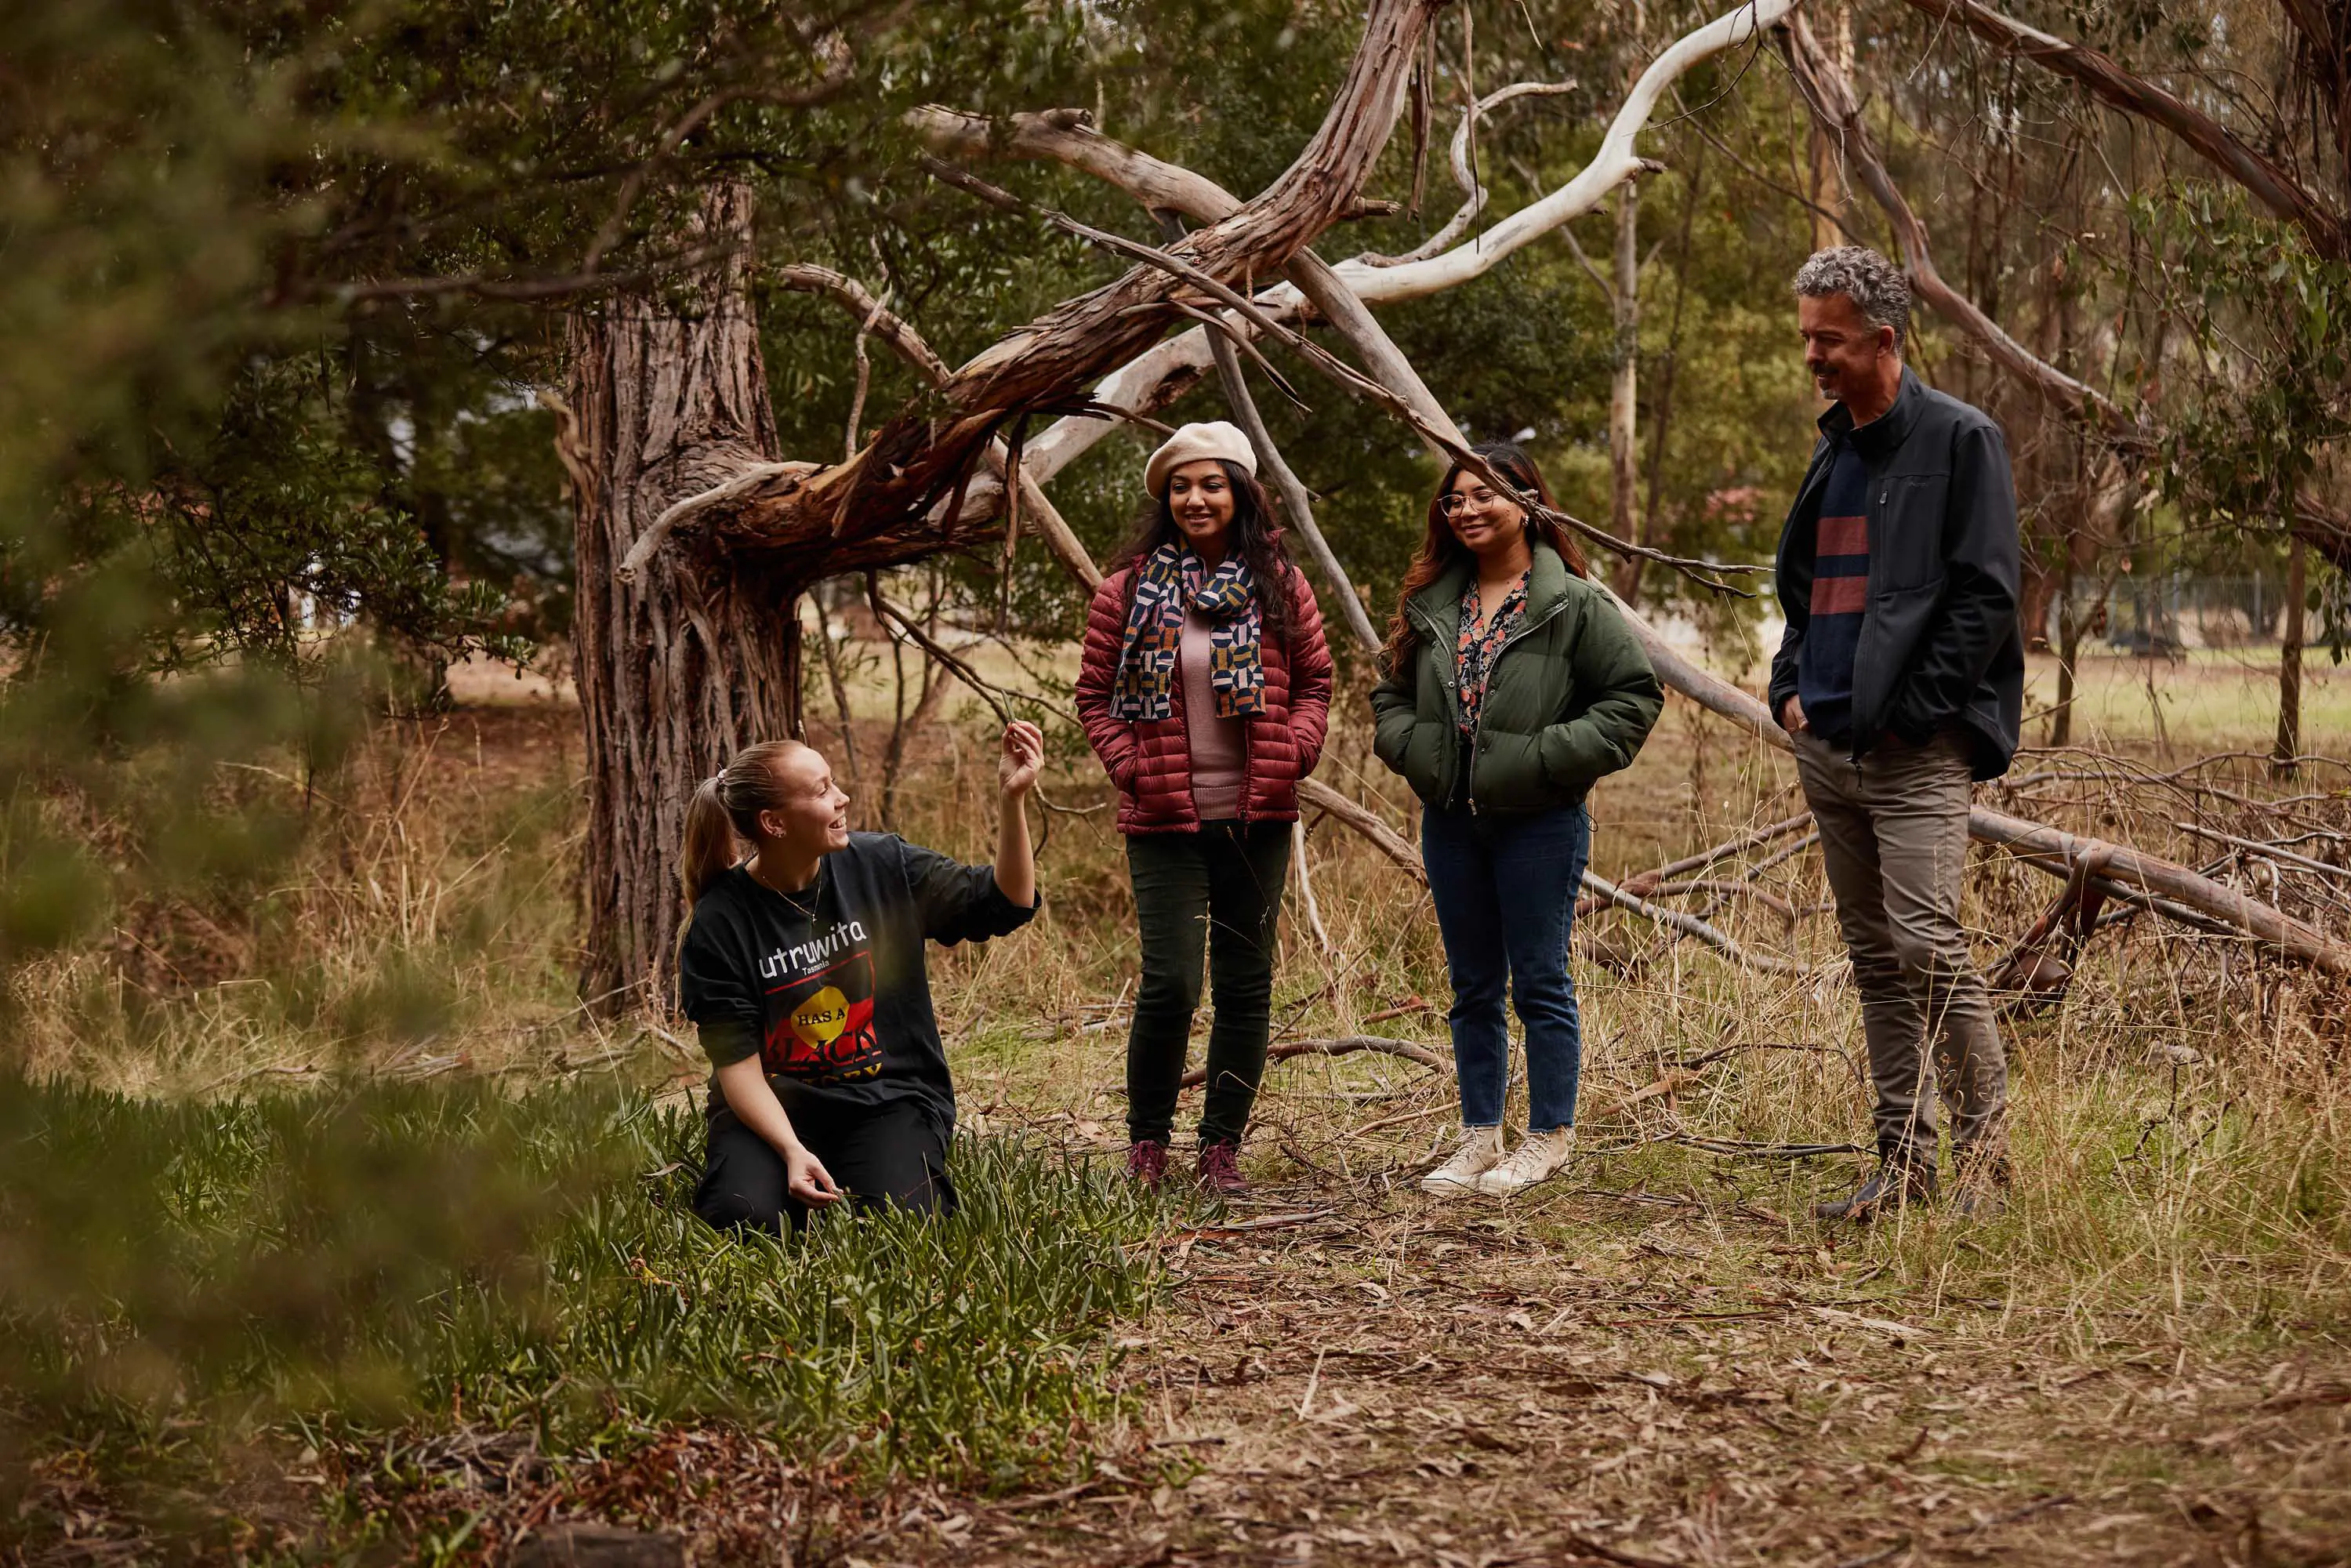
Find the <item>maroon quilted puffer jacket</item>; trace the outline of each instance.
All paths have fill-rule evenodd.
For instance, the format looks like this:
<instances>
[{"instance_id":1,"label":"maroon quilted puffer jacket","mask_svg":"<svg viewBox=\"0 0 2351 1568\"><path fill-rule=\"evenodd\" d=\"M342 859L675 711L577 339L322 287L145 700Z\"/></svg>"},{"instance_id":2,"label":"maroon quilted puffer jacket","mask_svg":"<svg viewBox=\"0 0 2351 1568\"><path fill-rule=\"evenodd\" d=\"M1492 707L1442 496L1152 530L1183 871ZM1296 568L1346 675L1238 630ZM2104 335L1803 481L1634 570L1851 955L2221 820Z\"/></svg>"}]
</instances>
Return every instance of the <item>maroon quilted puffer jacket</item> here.
<instances>
[{"instance_id":1,"label":"maroon quilted puffer jacket","mask_svg":"<svg viewBox=\"0 0 2351 1568\"><path fill-rule=\"evenodd\" d=\"M1121 795L1118 831L1127 834L1196 831L1200 823L1192 795L1183 682L1175 681L1169 718L1129 723L1110 712L1128 612L1131 567L1107 576L1092 599L1076 693L1077 710L1092 745ZM1313 770L1324 746L1333 669L1313 591L1294 566L1284 570L1290 597L1286 637L1278 639L1269 631L1260 646L1268 707L1247 720L1245 821L1293 821L1298 815L1296 784Z\"/></svg>"}]
</instances>

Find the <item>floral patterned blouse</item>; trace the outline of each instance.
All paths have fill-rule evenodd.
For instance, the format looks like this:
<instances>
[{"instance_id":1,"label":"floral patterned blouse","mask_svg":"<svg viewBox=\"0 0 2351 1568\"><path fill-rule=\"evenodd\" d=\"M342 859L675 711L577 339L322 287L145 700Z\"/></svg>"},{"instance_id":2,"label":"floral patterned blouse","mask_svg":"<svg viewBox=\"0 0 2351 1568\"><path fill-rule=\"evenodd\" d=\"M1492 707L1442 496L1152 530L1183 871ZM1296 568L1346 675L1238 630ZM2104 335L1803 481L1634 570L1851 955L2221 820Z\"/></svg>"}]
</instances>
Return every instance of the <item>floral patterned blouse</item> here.
<instances>
[{"instance_id":1,"label":"floral patterned blouse","mask_svg":"<svg viewBox=\"0 0 2351 1568\"><path fill-rule=\"evenodd\" d=\"M1479 586L1473 578L1461 601L1457 653L1460 734L1465 737L1474 735L1491 665L1524 615L1528 599L1527 579L1523 574L1489 621L1484 620Z\"/></svg>"}]
</instances>

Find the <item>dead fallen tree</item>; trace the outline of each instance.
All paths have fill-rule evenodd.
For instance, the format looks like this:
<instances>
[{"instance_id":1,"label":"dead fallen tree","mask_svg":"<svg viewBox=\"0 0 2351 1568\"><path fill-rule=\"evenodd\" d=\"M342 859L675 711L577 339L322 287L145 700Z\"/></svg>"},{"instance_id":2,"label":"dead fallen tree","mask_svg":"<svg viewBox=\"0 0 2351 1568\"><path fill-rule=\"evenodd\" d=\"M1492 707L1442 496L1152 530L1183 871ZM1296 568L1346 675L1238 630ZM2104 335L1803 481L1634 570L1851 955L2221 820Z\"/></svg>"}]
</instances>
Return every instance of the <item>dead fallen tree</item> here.
<instances>
[{"instance_id":1,"label":"dead fallen tree","mask_svg":"<svg viewBox=\"0 0 2351 1568\"><path fill-rule=\"evenodd\" d=\"M2351 977L2351 948L2307 925L2185 866L2129 848L1979 806L1970 810L1970 833L1975 841L2011 849L2023 862L2064 880L2078 863L2092 863L2101 886L2126 898L2165 900L2252 938L2289 959L2332 976ZM1785 751L1792 747L1760 699L1660 647L1653 631L1628 613L1659 664L1660 678L1700 705L1751 730Z\"/></svg>"},{"instance_id":2,"label":"dead fallen tree","mask_svg":"<svg viewBox=\"0 0 2351 1568\"><path fill-rule=\"evenodd\" d=\"M1009 134L952 111L924 111L918 126L946 155L1050 157L1119 185L1149 209L1176 211L1206 226L1157 248L1043 213L1050 222L1138 264L1118 279L1010 334L968 364L948 371L882 303L813 270L790 281L830 296L918 367L933 392L892 417L847 461L823 465L777 460L764 406L736 390L759 378L740 275L723 280L705 316L728 329L717 341L653 324L631 359L584 379L626 418L580 394L575 424L598 435L564 447L586 534L598 535L600 574L582 585L612 601L611 650L644 666L622 699L582 690L616 724L670 725L632 787L646 794L632 818L616 791L611 816L649 826L621 852L661 860L674 806L650 780L691 779L772 716L767 693L793 685L797 652L789 645L754 704L709 703L741 686L722 665L733 638L714 634L702 606L726 583L790 593L824 576L914 559L995 537L1007 515L1043 534L1066 570L1091 585L1100 575L1053 512L1040 486L1120 420L1143 416L1194 382L1225 347L1271 335L1339 384L1384 408L1437 452L1462 454L1460 431L1366 307L1467 283L1583 211L1645 166L1634 142L1680 74L1787 16L1788 0L1747 4L1674 43L1638 78L1591 163L1565 184L1444 253L1384 266L1366 257L1332 267L1308 248L1317 235L1361 208L1360 185L1397 118L1409 59L1434 5L1376 0L1342 94L1299 162L1264 193L1247 203L1193 172L1109 141L1069 113L1019 118ZM2351 973L2343 947L2307 925L2183 866L2020 819L1978 810L1970 829L1983 842L2023 844L2028 862L2068 875L2080 856L2105 854L2095 875L2138 898L2193 911L2331 974ZM1667 686L1779 746L1788 744L1759 700L1681 657L1638 614L1624 612ZM1707 923L1603 883L1593 892L1758 968L1794 966L1747 951ZM1309 783L1304 801L1364 833L1399 865L1418 873L1418 855L1374 814L1320 783ZM652 395L664 375L719 382L705 428L681 429ZM667 875L630 876L620 918L664 934L673 923ZM709 669L677 664L674 638L647 644L631 640L646 592L658 593L667 625L689 631ZM1365 368L1350 366L1294 330L1309 309L1327 319ZM1719 567L1639 551L1719 588ZM952 181L987 199L1039 210L968 176ZM1054 413L1059 421L1026 441L1001 432ZM596 330L576 336L585 358L611 357ZM1253 279L1280 273L1290 282L1255 292ZM1610 549L1635 548L1574 523ZM662 942L635 941L634 953L658 955Z\"/></svg>"},{"instance_id":3,"label":"dead fallen tree","mask_svg":"<svg viewBox=\"0 0 2351 1568\"><path fill-rule=\"evenodd\" d=\"M557 398L559 453L570 482L579 543L580 688L592 768L583 901L590 913L583 988L598 996L660 983L669 971L680 914L675 861L686 792L745 743L799 730L799 594L823 579L922 559L996 538L1000 504L977 515L964 504L980 469L994 469L1021 499L1035 499L1018 472L1027 420L1094 409L1086 384L1149 350L1173 323L1237 284L1275 273L1324 229L1357 210L1362 186L1391 136L1425 31L1446 0L1372 0L1343 81L1322 121L1290 167L1264 190L1154 258L1015 329L945 376L917 361L930 388L885 417L844 460L817 463L778 453L750 284L752 200L741 182L714 183L697 223L720 260L669 294L622 291L580 307L568 323L571 385ZM913 359L913 340L874 301L860 322ZM809 272L789 281L859 307L841 280Z\"/></svg>"},{"instance_id":4,"label":"dead fallen tree","mask_svg":"<svg viewBox=\"0 0 2351 1568\"><path fill-rule=\"evenodd\" d=\"M1979 807L1970 816L1970 834L1980 842L2021 846L2025 862L2063 878L2079 857L2102 853L2101 883L2128 896L2167 901L2273 946L2283 956L2331 974L2351 975L2351 951L2303 923L2188 868L2153 856ZM1094 132L1056 128L1053 135L1035 137L1025 149L1030 155L1053 156L1110 180L1150 204L1196 204L1192 215L1211 218L1234 198L1190 172L1113 143ZM1685 658L1629 607L1618 606L1647 650L1663 684L1784 750L1791 745L1761 700ZM1733 961L1765 969L1797 968L1791 961L1751 953L1713 926L1588 877L1586 887L1608 902L1695 936ZM1425 883L1416 852L1369 812L1317 781L1311 781L1301 800L1366 834L1390 859ZM1458 432L1420 378L1408 374L1385 384L1389 394L1413 408L1421 434ZM1366 312L1361 319L1334 323L1368 364L1403 361L1403 357ZM1235 320L1227 329L1244 332L1249 323ZM1776 825L1792 831L1799 821Z\"/></svg>"}]
</instances>

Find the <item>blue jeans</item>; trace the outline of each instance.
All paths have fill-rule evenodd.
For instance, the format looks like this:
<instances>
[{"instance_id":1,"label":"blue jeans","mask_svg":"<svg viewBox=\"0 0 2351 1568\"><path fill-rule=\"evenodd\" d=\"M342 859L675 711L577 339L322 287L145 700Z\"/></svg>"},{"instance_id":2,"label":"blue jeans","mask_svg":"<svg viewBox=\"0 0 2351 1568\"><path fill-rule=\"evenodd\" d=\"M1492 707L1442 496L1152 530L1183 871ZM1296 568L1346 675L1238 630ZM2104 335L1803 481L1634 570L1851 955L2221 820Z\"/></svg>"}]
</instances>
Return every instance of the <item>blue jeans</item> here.
<instances>
[{"instance_id":1,"label":"blue jeans","mask_svg":"<svg viewBox=\"0 0 2351 1568\"><path fill-rule=\"evenodd\" d=\"M1581 1068L1580 1019L1568 959L1570 928L1590 845L1589 818L1581 806L1501 819L1429 808L1423 818L1422 851L1456 998L1448 1014L1465 1126L1499 1126L1509 1076L1509 1040L1505 1010L1505 979L1524 1030L1531 1132L1573 1126Z\"/></svg>"}]
</instances>

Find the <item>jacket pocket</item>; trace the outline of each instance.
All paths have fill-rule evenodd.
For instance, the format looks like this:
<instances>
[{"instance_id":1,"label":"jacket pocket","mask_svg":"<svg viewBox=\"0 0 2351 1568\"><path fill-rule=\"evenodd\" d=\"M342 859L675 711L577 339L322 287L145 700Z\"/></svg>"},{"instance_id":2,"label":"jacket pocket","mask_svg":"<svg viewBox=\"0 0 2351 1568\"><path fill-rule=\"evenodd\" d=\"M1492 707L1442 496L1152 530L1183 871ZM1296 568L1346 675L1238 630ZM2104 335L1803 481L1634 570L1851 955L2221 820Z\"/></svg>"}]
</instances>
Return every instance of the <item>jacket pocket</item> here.
<instances>
[{"instance_id":1,"label":"jacket pocket","mask_svg":"<svg viewBox=\"0 0 2351 1568\"><path fill-rule=\"evenodd\" d=\"M1472 797L1479 807L1503 810L1523 810L1546 808L1559 803L1562 792L1546 776L1542 758L1541 737L1490 728L1483 729L1472 764Z\"/></svg>"},{"instance_id":2,"label":"jacket pocket","mask_svg":"<svg viewBox=\"0 0 2351 1568\"><path fill-rule=\"evenodd\" d=\"M1949 480L1946 474L1883 476L1876 482L1876 524L1871 543L1873 554L1872 575L1879 592L1909 591L1939 583L1944 575L1942 537Z\"/></svg>"},{"instance_id":3,"label":"jacket pocket","mask_svg":"<svg viewBox=\"0 0 2351 1568\"><path fill-rule=\"evenodd\" d=\"M1416 719L1405 741L1396 770L1425 803L1440 803L1446 792L1447 749L1452 744L1450 727L1443 721Z\"/></svg>"},{"instance_id":4,"label":"jacket pocket","mask_svg":"<svg viewBox=\"0 0 2351 1568\"><path fill-rule=\"evenodd\" d=\"M1857 727L1872 733L1883 731L1896 716L1896 701L1909 687L1913 662L1922 638L1932 622L1941 598L1940 584L1933 583L1916 588L1886 590L1875 595L1855 661L1854 718Z\"/></svg>"},{"instance_id":5,"label":"jacket pocket","mask_svg":"<svg viewBox=\"0 0 2351 1568\"><path fill-rule=\"evenodd\" d=\"M1572 720L1546 727L1538 737L1538 749L1543 775L1551 784L1569 795L1582 795L1601 778L1623 768L1631 762L1619 745L1588 720Z\"/></svg>"},{"instance_id":6,"label":"jacket pocket","mask_svg":"<svg viewBox=\"0 0 2351 1568\"><path fill-rule=\"evenodd\" d=\"M1375 716L1374 740L1374 756L1390 770L1401 774L1404 770L1406 753L1416 720L1411 708L1396 708Z\"/></svg>"}]
</instances>

